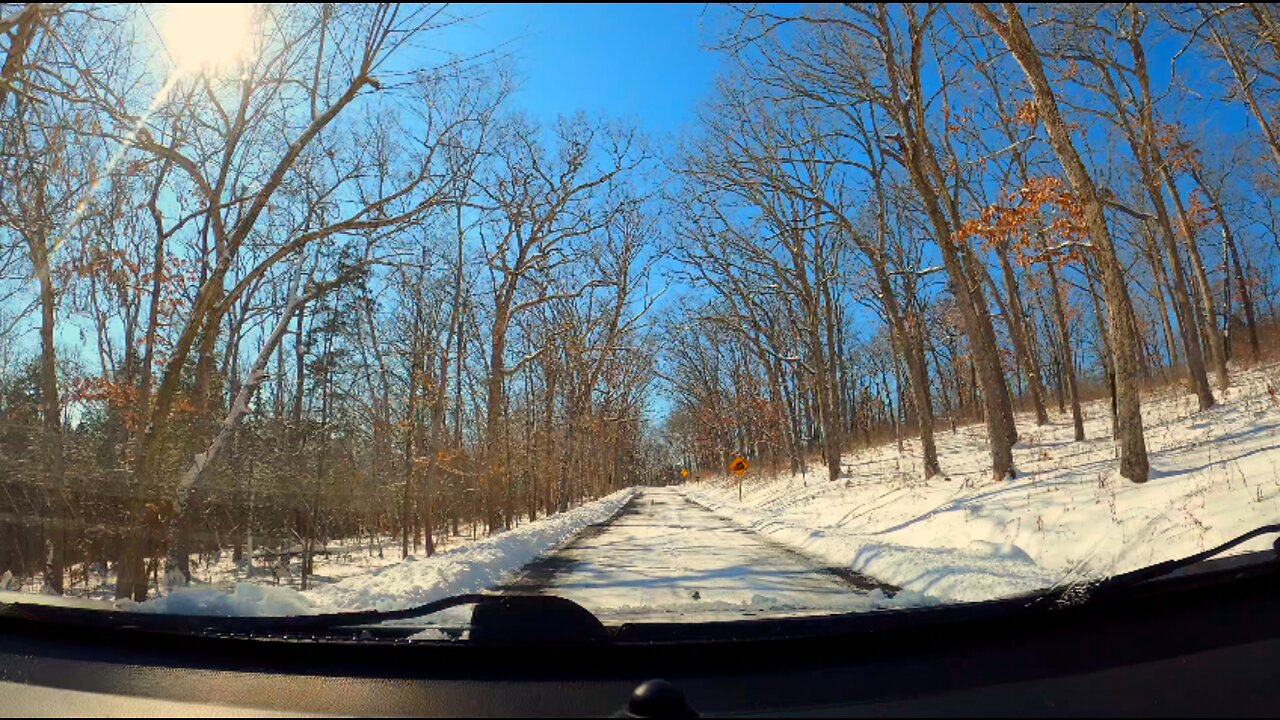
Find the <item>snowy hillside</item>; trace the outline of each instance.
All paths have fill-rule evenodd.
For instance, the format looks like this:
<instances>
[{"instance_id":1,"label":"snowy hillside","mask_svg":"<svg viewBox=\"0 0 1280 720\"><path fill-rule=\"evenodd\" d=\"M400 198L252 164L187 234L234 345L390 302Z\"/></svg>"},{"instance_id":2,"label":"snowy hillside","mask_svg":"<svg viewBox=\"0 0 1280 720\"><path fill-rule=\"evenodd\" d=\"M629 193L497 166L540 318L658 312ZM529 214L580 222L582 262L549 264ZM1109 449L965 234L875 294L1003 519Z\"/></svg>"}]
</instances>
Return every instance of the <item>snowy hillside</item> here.
<instances>
[{"instance_id":1,"label":"snowy hillside","mask_svg":"<svg viewBox=\"0 0 1280 720\"><path fill-rule=\"evenodd\" d=\"M1136 485L1117 477L1107 404L1098 401L1085 406L1087 441L1073 442L1069 417L1051 415L1051 425L1036 427L1031 416L1018 416L1022 439L1014 450L1019 479L999 484L988 479L982 426L938 433L939 455L945 477L921 481L915 444L909 442L902 456L890 445L845 456L842 480L828 483L815 463L806 477L746 478L740 502L736 480L715 479L686 484L687 497L772 539L832 563L942 600L977 600L1035 590L1053 584L1124 571L1210 547L1254 527L1280 520L1280 402L1269 388L1280 389L1280 366L1271 365L1235 373L1230 390L1208 411L1197 413L1194 396L1170 390L1145 398L1143 409L1153 473L1147 485ZM1259 538L1236 551L1268 547L1273 538Z\"/></svg>"}]
</instances>

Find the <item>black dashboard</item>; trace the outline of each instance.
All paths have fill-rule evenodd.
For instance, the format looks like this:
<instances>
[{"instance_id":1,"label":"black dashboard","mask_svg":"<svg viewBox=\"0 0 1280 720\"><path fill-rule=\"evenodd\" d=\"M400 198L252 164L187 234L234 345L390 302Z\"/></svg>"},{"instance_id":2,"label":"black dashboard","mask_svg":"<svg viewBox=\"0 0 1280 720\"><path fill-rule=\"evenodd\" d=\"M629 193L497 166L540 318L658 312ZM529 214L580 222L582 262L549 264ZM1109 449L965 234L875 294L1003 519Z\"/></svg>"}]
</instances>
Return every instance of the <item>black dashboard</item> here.
<instances>
[{"instance_id":1,"label":"black dashboard","mask_svg":"<svg viewBox=\"0 0 1280 720\"><path fill-rule=\"evenodd\" d=\"M1280 571L1268 552L1266 562L1221 564L1195 574L1150 583L1132 592L1085 602L1025 599L868 615L691 625L622 625L603 640L553 645L488 642L339 641L304 637L185 636L124 627L99 632L0 617L0 693L7 714L244 714L271 712L347 715L486 716L608 716L623 712L638 683L662 677L678 687L693 710L703 715L875 716L888 715L1273 715L1280 711Z\"/></svg>"}]
</instances>

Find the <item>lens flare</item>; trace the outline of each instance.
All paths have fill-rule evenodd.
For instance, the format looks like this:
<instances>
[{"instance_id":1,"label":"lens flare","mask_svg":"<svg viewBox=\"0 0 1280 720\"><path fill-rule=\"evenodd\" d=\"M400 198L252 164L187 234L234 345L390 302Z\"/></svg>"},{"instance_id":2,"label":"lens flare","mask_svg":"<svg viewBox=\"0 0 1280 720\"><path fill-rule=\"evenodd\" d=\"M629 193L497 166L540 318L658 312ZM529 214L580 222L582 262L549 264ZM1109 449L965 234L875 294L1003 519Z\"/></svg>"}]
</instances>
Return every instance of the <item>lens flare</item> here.
<instances>
[{"instance_id":1,"label":"lens flare","mask_svg":"<svg viewBox=\"0 0 1280 720\"><path fill-rule=\"evenodd\" d=\"M254 45L253 41L254 7L249 3L176 3L168 5L160 26L165 46L180 74L214 74L232 70L250 58Z\"/></svg>"}]
</instances>

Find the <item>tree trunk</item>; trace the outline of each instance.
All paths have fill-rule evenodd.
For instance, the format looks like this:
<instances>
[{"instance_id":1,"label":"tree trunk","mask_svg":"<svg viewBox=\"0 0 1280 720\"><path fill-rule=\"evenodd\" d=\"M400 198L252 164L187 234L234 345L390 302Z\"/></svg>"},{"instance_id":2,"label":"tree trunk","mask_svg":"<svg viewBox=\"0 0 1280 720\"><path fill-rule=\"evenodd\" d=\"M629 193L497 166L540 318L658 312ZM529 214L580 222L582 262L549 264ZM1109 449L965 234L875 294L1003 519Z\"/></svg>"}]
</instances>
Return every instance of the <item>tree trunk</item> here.
<instances>
[{"instance_id":1,"label":"tree trunk","mask_svg":"<svg viewBox=\"0 0 1280 720\"><path fill-rule=\"evenodd\" d=\"M1054 315L1057 326L1059 341L1061 345L1061 362L1070 401L1075 441L1083 441L1085 437L1083 419L1070 334L1067 321L1061 287L1057 274L1055 260L1051 259L1046 264L1053 299Z\"/></svg>"},{"instance_id":2,"label":"tree trunk","mask_svg":"<svg viewBox=\"0 0 1280 720\"><path fill-rule=\"evenodd\" d=\"M1149 467L1137 385L1138 367L1132 348L1136 346L1135 329L1132 323L1124 269L1113 246L1102 203L1095 185L1073 144L1068 127L1061 115L1037 51L1014 3L1002 3L1007 19L1002 23L986 5L972 4L973 9L1004 41L1027 77L1051 144L1068 178L1073 192L1082 201L1084 217L1090 237L1096 248L1095 256L1101 267L1112 346L1118 349L1114 359L1116 369L1118 433L1121 476L1135 482L1144 482L1148 479Z\"/></svg>"},{"instance_id":3,"label":"tree trunk","mask_svg":"<svg viewBox=\"0 0 1280 720\"><path fill-rule=\"evenodd\" d=\"M1041 323L1039 329L1048 344L1048 351L1053 367L1055 399L1059 414L1066 414L1066 404L1065 389L1066 383L1062 359L1062 350L1060 346L1060 340L1062 336L1059 332L1055 314L1046 309L1042 293L1037 289L1034 295ZM1051 277L1050 291L1056 295L1057 291L1056 272Z\"/></svg>"},{"instance_id":4,"label":"tree trunk","mask_svg":"<svg viewBox=\"0 0 1280 720\"><path fill-rule=\"evenodd\" d=\"M828 454L828 474L831 479L837 479L842 471L841 461L844 450L842 408L839 377L840 359L836 340L834 314L834 304L828 279L821 279L819 283L819 299L823 307L823 319L827 352L830 362L826 369L827 375L823 391L827 395L826 405L830 417L824 430L824 439ZM824 274L828 272L826 260L815 258L815 273Z\"/></svg>"},{"instance_id":5,"label":"tree trunk","mask_svg":"<svg viewBox=\"0 0 1280 720\"><path fill-rule=\"evenodd\" d=\"M1103 302L1096 289L1095 274L1090 264L1086 261L1084 271L1087 284L1101 348L1101 357L1108 388L1112 434L1113 438L1118 438L1119 428L1119 421L1117 413L1117 405L1116 358L1117 352L1123 352L1123 349L1114 347L1109 337L1106 320L1104 320L1102 310Z\"/></svg>"},{"instance_id":6,"label":"tree trunk","mask_svg":"<svg viewBox=\"0 0 1280 720\"><path fill-rule=\"evenodd\" d=\"M942 197L946 176L938 162L937 153L926 131L925 94L913 45L910 66L902 68L896 46L884 41L880 46L890 85L886 108L894 117L901 132L897 140L902 161L920 198L946 271L977 366L983 399L989 411L985 413L994 480L1003 480L1013 473L1012 446L1018 439L1008 390L1003 373L990 316L971 249L966 243L957 243L953 231L959 222L958 207L949 199L945 210ZM889 9L878 5L876 21L883 39L891 41ZM923 42L918 26L912 32L914 42Z\"/></svg>"},{"instance_id":7,"label":"tree trunk","mask_svg":"<svg viewBox=\"0 0 1280 720\"><path fill-rule=\"evenodd\" d=\"M994 333L981 289L952 239L952 229L942 210L935 190L928 179L925 168L924 149L918 141L906 143L909 170L916 188L924 200L924 205L931 222L956 301L975 362L982 397L989 411L985 413L993 479L1003 480L1013 472L1012 445L1016 438L1009 398L994 339ZM910 119L902 117L903 124L910 128Z\"/></svg>"},{"instance_id":8,"label":"tree trunk","mask_svg":"<svg viewBox=\"0 0 1280 720\"><path fill-rule=\"evenodd\" d=\"M505 474L501 464L500 425L503 417L506 331L509 322L508 308L501 305L495 309L494 331L491 345L489 375L487 382L485 446L486 461L485 476L485 520L489 533L495 532L502 523L500 508L500 495Z\"/></svg>"},{"instance_id":9,"label":"tree trunk","mask_svg":"<svg viewBox=\"0 0 1280 720\"><path fill-rule=\"evenodd\" d=\"M892 330L892 336L897 350L905 360L913 399L916 409L922 456L924 478L928 479L941 474L934 435L934 419L929 388L928 372L921 339L915 327L919 324L912 320L912 329L907 326L887 275L882 268L877 267L877 278L883 302Z\"/></svg>"},{"instance_id":10,"label":"tree trunk","mask_svg":"<svg viewBox=\"0 0 1280 720\"><path fill-rule=\"evenodd\" d=\"M1180 360L1174 335L1169 318L1169 308L1166 299L1169 285L1165 266L1159 256L1149 224L1143 223L1141 230L1143 241L1144 256L1152 270L1153 278L1153 292L1157 303L1170 367L1176 367Z\"/></svg>"},{"instance_id":11,"label":"tree trunk","mask_svg":"<svg viewBox=\"0 0 1280 720\"><path fill-rule=\"evenodd\" d=\"M415 323L410 351L411 357L407 396L406 419L406 434L404 442L404 453L405 461L403 486L401 496L401 512L400 523L402 559L407 558L410 551L410 521L415 494L414 490L417 462L418 387L420 383L422 350L419 325Z\"/></svg>"},{"instance_id":12,"label":"tree trunk","mask_svg":"<svg viewBox=\"0 0 1280 720\"><path fill-rule=\"evenodd\" d=\"M1260 341L1258 335L1256 317L1251 291L1248 286L1244 266L1241 261L1238 245L1228 225L1223 222L1224 242L1229 251L1231 263L1233 267L1237 291L1245 317L1249 340L1252 361L1257 362L1260 357Z\"/></svg>"},{"instance_id":13,"label":"tree trunk","mask_svg":"<svg viewBox=\"0 0 1280 720\"><path fill-rule=\"evenodd\" d=\"M1239 247L1221 201L1220 193L1212 190L1201 173L1193 165L1192 172L1193 177L1209 199L1216 218L1222 229L1223 241L1228 257L1224 257L1224 283L1228 282L1225 278L1230 276L1230 271L1234 269L1235 281L1247 327L1252 361L1256 363L1260 355L1260 346L1257 330L1254 306L1240 257ZM1227 320L1229 324L1230 314L1228 310ZM1231 268L1227 267L1229 261Z\"/></svg>"},{"instance_id":14,"label":"tree trunk","mask_svg":"<svg viewBox=\"0 0 1280 720\"><path fill-rule=\"evenodd\" d=\"M1015 351L1020 360L1035 414L1037 426L1049 423L1044 400L1044 392L1040 372L1039 360L1032 349L1032 344L1026 329L1026 316L1013 268L1006 253L1000 251L999 256L1006 293L1008 314L1006 320Z\"/></svg>"},{"instance_id":15,"label":"tree trunk","mask_svg":"<svg viewBox=\"0 0 1280 720\"><path fill-rule=\"evenodd\" d=\"M1140 173L1155 210L1173 281L1175 303L1178 313L1178 323L1183 340L1188 372L1202 410L1212 406L1215 402L1205 371L1202 349L1204 345L1195 338L1204 325L1196 311L1187 287L1182 260L1175 241L1173 228L1160 186L1162 177L1168 180L1169 176L1156 145L1156 131L1151 94L1141 33L1135 27L1127 38L1140 90L1139 120L1141 125L1141 139L1135 139L1133 129L1129 128L1129 142L1137 159ZM1186 224L1176 189L1172 193L1189 242L1189 247L1194 244L1194 235ZM1136 25L1142 11L1137 5L1128 7ZM1225 374L1225 363L1220 372Z\"/></svg>"},{"instance_id":16,"label":"tree trunk","mask_svg":"<svg viewBox=\"0 0 1280 720\"><path fill-rule=\"evenodd\" d=\"M1196 239L1196 232L1187 214L1173 179L1164 164L1158 153L1154 156L1161 167L1182 230L1194 279L1198 290L1200 303L1203 310L1202 325L1205 342L1209 349L1218 383L1219 390L1226 390L1229 383L1227 362L1222 341L1222 333L1218 330L1215 318L1213 292Z\"/></svg>"},{"instance_id":17,"label":"tree trunk","mask_svg":"<svg viewBox=\"0 0 1280 720\"><path fill-rule=\"evenodd\" d=\"M49 588L60 595L64 589L63 584L68 538L69 508L65 485L65 461L60 399L56 371L55 328L55 310L56 302L52 279L44 219L42 215L34 221L39 226L29 240L31 257L39 285L39 299L41 315L40 337L41 343L40 366L40 382L42 413L42 443L50 482L47 494L47 503L52 515L52 527L46 529L50 545L45 567L45 581ZM43 208L43 192L39 190L36 206Z\"/></svg>"}]
</instances>

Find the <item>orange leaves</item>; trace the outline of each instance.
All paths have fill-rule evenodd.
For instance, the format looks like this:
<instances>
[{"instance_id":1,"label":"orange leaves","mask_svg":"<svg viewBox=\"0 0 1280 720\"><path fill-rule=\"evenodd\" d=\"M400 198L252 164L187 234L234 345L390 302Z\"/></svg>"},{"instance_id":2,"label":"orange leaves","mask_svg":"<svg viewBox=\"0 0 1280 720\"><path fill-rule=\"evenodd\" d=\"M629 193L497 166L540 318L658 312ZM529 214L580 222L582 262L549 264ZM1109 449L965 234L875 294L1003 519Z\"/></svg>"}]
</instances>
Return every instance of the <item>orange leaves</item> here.
<instances>
[{"instance_id":1,"label":"orange leaves","mask_svg":"<svg viewBox=\"0 0 1280 720\"><path fill-rule=\"evenodd\" d=\"M1064 260L1072 257L1075 250L1071 243L1084 241L1088 234L1083 218L1083 205L1077 197L1065 189L1060 179L1051 175L1027 180L1022 187L1005 195L1008 204L992 204L981 210L977 218L966 219L955 231L954 240L959 243L970 237L977 237L988 247L1009 247L1020 264L1026 266L1041 259L1051 249L1037 246L1031 230L1040 226L1045 233L1059 237L1066 241Z\"/></svg>"},{"instance_id":2,"label":"orange leaves","mask_svg":"<svg viewBox=\"0 0 1280 720\"><path fill-rule=\"evenodd\" d=\"M140 391L136 386L111 381L105 378L95 377L88 377L75 380L71 389L71 397L78 401L87 402L100 402L120 416L126 428L132 433L139 428L139 420L137 406Z\"/></svg>"},{"instance_id":3,"label":"orange leaves","mask_svg":"<svg viewBox=\"0 0 1280 720\"><path fill-rule=\"evenodd\" d=\"M1007 194L1006 198L1010 204L994 204L982 209L978 217L965 220L955 231L956 241L971 237L978 237L986 244L991 245L1000 244L1023 235L1030 221L1036 217L1045 201L1042 197L1050 190L1050 184L1046 182L1030 182L1021 189ZM1045 178L1051 182L1057 179Z\"/></svg>"},{"instance_id":4,"label":"orange leaves","mask_svg":"<svg viewBox=\"0 0 1280 720\"><path fill-rule=\"evenodd\" d=\"M946 134L952 134L958 132L967 125L972 123L975 113L972 107L965 106L961 108L959 112L953 114L948 107L943 107L943 123Z\"/></svg>"},{"instance_id":5,"label":"orange leaves","mask_svg":"<svg viewBox=\"0 0 1280 720\"><path fill-rule=\"evenodd\" d=\"M1068 324L1073 324L1079 321L1084 315L1084 310L1078 303L1070 301L1069 294L1064 291L1063 294L1064 307L1065 307L1064 315Z\"/></svg>"},{"instance_id":6,"label":"orange leaves","mask_svg":"<svg viewBox=\"0 0 1280 720\"><path fill-rule=\"evenodd\" d=\"M1191 192L1185 209L1186 217L1192 226L1193 230L1199 230L1214 224L1214 217L1209 205L1201 191L1197 188Z\"/></svg>"},{"instance_id":7,"label":"orange leaves","mask_svg":"<svg viewBox=\"0 0 1280 720\"><path fill-rule=\"evenodd\" d=\"M1160 123L1156 129L1154 141L1164 157L1165 164L1171 172L1187 171L1199 162L1199 150L1189 141L1185 139L1184 129L1180 123Z\"/></svg>"},{"instance_id":8,"label":"orange leaves","mask_svg":"<svg viewBox=\"0 0 1280 720\"><path fill-rule=\"evenodd\" d=\"M1025 125L1029 127L1034 127L1038 125L1039 121L1038 111L1033 101L1029 100L1023 100L1019 105L1014 115L1014 119L1016 123Z\"/></svg>"},{"instance_id":9,"label":"orange leaves","mask_svg":"<svg viewBox=\"0 0 1280 720\"><path fill-rule=\"evenodd\" d=\"M127 430L132 433L141 429L143 420L139 413L140 390L138 386L101 377L83 377L74 381L70 390L70 397L77 402L94 403L101 403L111 412L118 416ZM200 412L200 408L187 393L181 393L174 400L172 412L176 415L194 415Z\"/></svg>"},{"instance_id":10,"label":"orange leaves","mask_svg":"<svg viewBox=\"0 0 1280 720\"><path fill-rule=\"evenodd\" d=\"M1248 180L1257 190L1261 194L1265 194L1280 195L1280 176L1268 169L1260 169L1264 166L1259 165L1259 169L1250 173L1249 169L1244 170L1248 175Z\"/></svg>"},{"instance_id":11,"label":"orange leaves","mask_svg":"<svg viewBox=\"0 0 1280 720\"><path fill-rule=\"evenodd\" d=\"M186 395L179 395L173 403L173 414L182 414L193 415L197 414L200 410L199 406L191 400L190 396Z\"/></svg>"},{"instance_id":12,"label":"orange leaves","mask_svg":"<svg viewBox=\"0 0 1280 720\"><path fill-rule=\"evenodd\" d=\"M966 219L955 231L956 239L960 240L967 237L978 237L987 245L997 244L1009 239L1020 232L1025 222L1023 208L998 205L992 205L983 209L977 218Z\"/></svg>"},{"instance_id":13,"label":"orange leaves","mask_svg":"<svg viewBox=\"0 0 1280 720\"><path fill-rule=\"evenodd\" d=\"M437 469L445 475L454 477L471 476L476 473L475 461L463 449L451 446L446 446L439 449L436 454ZM422 457L424 461L430 457Z\"/></svg>"},{"instance_id":14,"label":"orange leaves","mask_svg":"<svg viewBox=\"0 0 1280 720\"><path fill-rule=\"evenodd\" d=\"M72 390L73 395L77 400L86 401L102 401L114 407L134 406L138 398L138 388L122 383L113 382L104 378L90 377L79 379L75 384Z\"/></svg>"},{"instance_id":15,"label":"orange leaves","mask_svg":"<svg viewBox=\"0 0 1280 720\"><path fill-rule=\"evenodd\" d=\"M1028 273L1020 280L1020 284L1025 287L1027 291L1033 295L1037 294L1045 284L1043 275L1038 273Z\"/></svg>"},{"instance_id":16,"label":"orange leaves","mask_svg":"<svg viewBox=\"0 0 1280 720\"><path fill-rule=\"evenodd\" d=\"M114 291L123 302L127 298L150 297L153 285L159 284L158 309L160 326L167 327L183 312L190 301L187 290L200 282L199 261L168 254L158 276L150 259L139 259L139 254L146 251L137 248L129 249L97 243L85 243L80 252L69 264L69 272L80 278L93 278ZM158 344L163 344L164 338L157 337Z\"/></svg>"}]
</instances>

